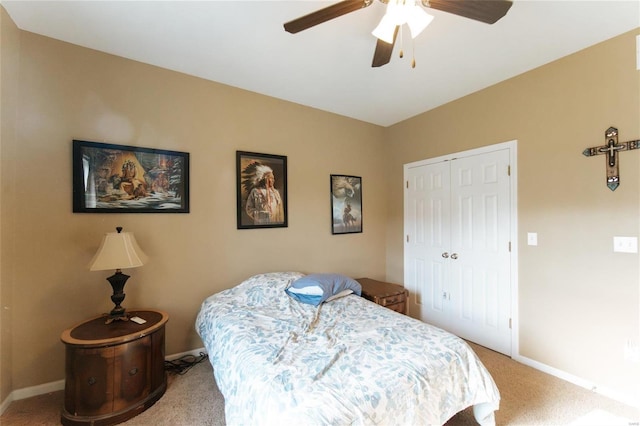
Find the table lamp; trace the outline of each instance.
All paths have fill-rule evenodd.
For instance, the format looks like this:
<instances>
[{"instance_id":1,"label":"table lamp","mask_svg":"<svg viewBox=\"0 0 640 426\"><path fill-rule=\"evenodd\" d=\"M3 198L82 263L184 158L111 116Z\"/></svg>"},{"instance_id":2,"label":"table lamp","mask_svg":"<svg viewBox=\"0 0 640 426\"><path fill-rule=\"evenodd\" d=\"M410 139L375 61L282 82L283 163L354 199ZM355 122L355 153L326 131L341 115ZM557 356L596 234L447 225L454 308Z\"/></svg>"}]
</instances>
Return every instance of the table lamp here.
<instances>
[{"instance_id":1,"label":"table lamp","mask_svg":"<svg viewBox=\"0 0 640 426\"><path fill-rule=\"evenodd\" d=\"M143 265L146 260L146 256L142 251L138 245L133 234L129 232L122 232L123 227L116 227L117 232L106 233L103 238L100 247L89 265L89 271L95 271L115 269L115 274L107 278L112 287L113 292L111 299L115 305L114 309L109 313L105 323L108 324L118 320L126 321L130 318L121 304L125 297L123 290L126 282L129 276L121 272L122 269L139 267Z\"/></svg>"}]
</instances>

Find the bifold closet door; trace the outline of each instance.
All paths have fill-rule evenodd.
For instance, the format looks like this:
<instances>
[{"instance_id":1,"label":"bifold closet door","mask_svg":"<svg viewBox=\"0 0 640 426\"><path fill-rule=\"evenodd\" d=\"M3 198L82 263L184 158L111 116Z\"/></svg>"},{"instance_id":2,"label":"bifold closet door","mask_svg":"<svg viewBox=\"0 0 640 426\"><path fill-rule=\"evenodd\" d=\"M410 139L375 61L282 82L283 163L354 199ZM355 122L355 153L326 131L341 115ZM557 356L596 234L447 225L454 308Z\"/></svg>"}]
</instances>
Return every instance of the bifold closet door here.
<instances>
[{"instance_id":1,"label":"bifold closet door","mask_svg":"<svg viewBox=\"0 0 640 426\"><path fill-rule=\"evenodd\" d=\"M511 222L510 207L509 149L504 149L411 168L408 172L407 209L405 216L406 241L405 246L405 283L410 293L410 313L424 321L445 329L464 338L503 353L510 355L511 335L509 320L511 308L510 253L509 239Z\"/></svg>"}]
</instances>

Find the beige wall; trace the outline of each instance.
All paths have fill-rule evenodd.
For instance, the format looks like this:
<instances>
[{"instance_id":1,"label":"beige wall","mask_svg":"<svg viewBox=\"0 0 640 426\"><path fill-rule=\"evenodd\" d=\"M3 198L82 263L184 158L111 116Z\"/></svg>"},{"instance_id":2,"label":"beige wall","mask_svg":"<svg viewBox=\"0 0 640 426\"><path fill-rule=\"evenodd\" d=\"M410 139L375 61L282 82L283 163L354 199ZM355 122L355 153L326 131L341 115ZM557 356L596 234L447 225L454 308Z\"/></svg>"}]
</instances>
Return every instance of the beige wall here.
<instances>
[{"instance_id":1,"label":"beige wall","mask_svg":"<svg viewBox=\"0 0 640 426\"><path fill-rule=\"evenodd\" d=\"M132 232L150 259L146 266L128 271L131 276L125 288L124 307L149 307L165 310L171 315L167 328L167 355L203 347L193 325L202 299L252 275L268 271L339 272L354 276L385 277L384 224L386 215L381 130L376 126L49 39L20 31L20 71L17 113L18 138L8 146L16 152L11 161L15 172L7 177L16 183L17 194L2 199L15 217L16 245L2 260L14 265L11 338L13 389L18 389L64 378L64 348L58 337L65 328L112 308L107 272L89 272L87 266L104 233L119 225ZM71 210L71 139L80 139L190 152L191 167L191 214L74 214ZM288 228L236 230L236 149L288 156ZM332 173L362 176L363 186L364 233L332 236L329 177Z\"/></svg>"},{"instance_id":2,"label":"beige wall","mask_svg":"<svg viewBox=\"0 0 640 426\"><path fill-rule=\"evenodd\" d=\"M12 253L14 216L10 208L10 198L14 190L14 183L11 174L13 167L11 160L13 156L16 139L16 122L14 118L16 113L19 42L19 31L4 10L0 7L0 137L0 401L4 401L12 389L12 324L11 315L13 280L13 268Z\"/></svg>"},{"instance_id":3,"label":"beige wall","mask_svg":"<svg viewBox=\"0 0 640 426\"><path fill-rule=\"evenodd\" d=\"M161 308L169 313L167 354L176 353L203 346L192 327L202 299L257 272L281 270L333 271L403 282L402 209L402 167L405 163L504 141L518 139L519 240L526 241L526 232L539 233L539 247L519 246L520 349L523 356L626 393L637 384L638 366L622 359L625 339L639 336L639 257L611 253L613 235L639 236L640 151L621 153L622 186L613 193L604 186L604 158L583 158L583 148L604 143L603 132L610 124L619 127L622 140L640 139L640 75L635 69L635 31L386 129L18 31L2 9L2 124L0 184L1 280L2 323L0 372L2 401L9 391L64 378L62 330L88 317L110 310L108 272L89 272L86 267L103 234L120 225L133 232L151 260L146 266L131 271L124 306ZM71 209L71 142L73 138L184 151L191 153L191 214L72 214ZM236 149L289 156L289 228L236 230L235 161ZM335 236L330 235L329 176L332 172L363 176L364 233ZM14 75L18 62L8 51L19 53L19 77Z\"/></svg>"},{"instance_id":4,"label":"beige wall","mask_svg":"<svg viewBox=\"0 0 640 426\"><path fill-rule=\"evenodd\" d=\"M388 187L390 209L387 230L387 278L399 282L403 282L403 164L481 146L514 140L518 140L519 312L520 355L593 382L617 392L640 395L640 366L624 359L624 346L628 338L640 342L639 254L613 254L613 236L640 236L640 150L620 153L621 186L613 193L605 186L605 157L587 158L580 154L585 148L605 144L604 131L611 125L619 128L621 141L640 139L640 72L636 71L635 37L640 31L636 30L385 129L386 155L390 163ZM539 246L526 245L526 232L537 232Z\"/></svg>"}]
</instances>

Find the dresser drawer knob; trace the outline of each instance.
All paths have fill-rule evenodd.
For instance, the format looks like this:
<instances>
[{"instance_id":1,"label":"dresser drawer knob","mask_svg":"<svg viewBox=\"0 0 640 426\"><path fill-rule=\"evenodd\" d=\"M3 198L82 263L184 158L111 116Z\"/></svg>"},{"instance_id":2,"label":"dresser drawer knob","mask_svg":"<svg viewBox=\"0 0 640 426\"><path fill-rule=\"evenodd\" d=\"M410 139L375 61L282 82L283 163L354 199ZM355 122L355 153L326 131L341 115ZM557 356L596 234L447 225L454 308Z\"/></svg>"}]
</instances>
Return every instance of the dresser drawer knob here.
<instances>
[{"instance_id":1,"label":"dresser drawer knob","mask_svg":"<svg viewBox=\"0 0 640 426\"><path fill-rule=\"evenodd\" d=\"M129 371L129 375L133 376L133 375L137 374L138 370L138 369L139 368L135 367L130 370Z\"/></svg>"},{"instance_id":2,"label":"dresser drawer knob","mask_svg":"<svg viewBox=\"0 0 640 426\"><path fill-rule=\"evenodd\" d=\"M90 386L94 385L97 381L95 377L90 377L87 382Z\"/></svg>"}]
</instances>

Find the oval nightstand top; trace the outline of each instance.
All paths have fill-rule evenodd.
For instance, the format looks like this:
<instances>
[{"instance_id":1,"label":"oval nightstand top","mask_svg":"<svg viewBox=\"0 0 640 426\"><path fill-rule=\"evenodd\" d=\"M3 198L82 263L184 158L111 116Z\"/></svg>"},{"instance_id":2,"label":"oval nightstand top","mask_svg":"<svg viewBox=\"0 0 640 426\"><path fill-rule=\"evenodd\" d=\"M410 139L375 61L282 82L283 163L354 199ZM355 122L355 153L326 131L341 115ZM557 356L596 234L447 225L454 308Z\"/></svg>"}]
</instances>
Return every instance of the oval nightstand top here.
<instances>
[{"instance_id":1,"label":"oval nightstand top","mask_svg":"<svg viewBox=\"0 0 640 426\"><path fill-rule=\"evenodd\" d=\"M119 344L140 338L152 333L163 326L168 320L168 316L165 312L154 310L133 310L128 312L130 317L138 317L147 321L141 325L129 319L128 321L115 321L109 324L105 324L108 315L101 315L83 322L71 328L64 331L61 336L62 342L69 345L89 347L102 346L107 346L111 344Z\"/></svg>"}]
</instances>

